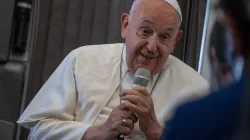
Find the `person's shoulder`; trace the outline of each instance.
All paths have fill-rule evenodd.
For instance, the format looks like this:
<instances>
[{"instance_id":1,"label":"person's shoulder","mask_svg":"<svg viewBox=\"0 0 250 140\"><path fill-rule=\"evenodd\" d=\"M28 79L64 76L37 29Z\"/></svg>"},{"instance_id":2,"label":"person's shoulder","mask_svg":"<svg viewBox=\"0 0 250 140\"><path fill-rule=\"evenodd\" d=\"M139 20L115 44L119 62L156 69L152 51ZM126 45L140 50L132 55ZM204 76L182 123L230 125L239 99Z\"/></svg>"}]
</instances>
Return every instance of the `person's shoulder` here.
<instances>
[{"instance_id":1,"label":"person's shoulder","mask_svg":"<svg viewBox=\"0 0 250 140\"><path fill-rule=\"evenodd\" d=\"M201 77L201 75L191 67L179 59L172 55L170 55L168 59L168 63L167 61L168 65L169 65L173 68L177 69L181 72L185 72L186 74L188 71L188 75L185 75L189 77L190 77L194 75L200 77Z\"/></svg>"},{"instance_id":2,"label":"person's shoulder","mask_svg":"<svg viewBox=\"0 0 250 140\"><path fill-rule=\"evenodd\" d=\"M208 96L199 100L191 102L181 105L178 111L181 112L188 112L192 110L193 111L198 113L202 110L203 110L203 112L205 107L207 112L217 110L219 111L221 109L225 111L226 111L226 107L227 108L233 107L231 108L232 110L235 106L236 108L237 103L240 103L242 92L243 94L243 85L242 80L237 82L236 82L217 90L212 91Z\"/></svg>"},{"instance_id":3,"label":"person's shoulder","mask_svg":"<svg viewBox=\"0 0 250 140\"><path fill-rule=\"evenodd\" d=\"M120 54L116 52L120 52L122 48L124 45L124 43L115 43L113 44L104 44L90 45L82 46L71 51L70 54L71 54L76 57L78 56L91 55L98 56L99 54L99 56L103 54L106 54L118 55ZM105 55L107 56L109 55Z\"/></svg>"},{"instance_id":4,"label":"person's shoulder","mask_svg":"<svg viewBox=\"0 0 250 140\"><path fill-rule=\"evenodd\" d=\"M242 81L239 81L228 86L213 92L207 96L201 99L194 101L188 102L179 106L175 112L175 114L170 122L166 122L166 125L169 125L169 129L164 132L164 138L175 139L177 138L182 139L211 139L218 138L218 136L228 136L232 134L232 132L236 126L239 116L241 108L241 104L242 96L243 92Z\"/></svg>"},{"instance_id":5,"label":"person's shoulder","mask_svg":"<svg viewBox=\"0 0 250 140\"><path fill-rule=\"evenodd\" d=\"M177 74L179 78L180 78L184 81L191 83L196 84L207 86L210 84L195 70L191 67L180 60L174 56L172 55L170 55L168 59L168 60L167 64L169 68Z\"/></svg>"},{"instance_id":6,"label":"person's shoulder","mask_svg":"<svg viewBox=\"0 0 250 140\"><path fill-rule=\"evenodd\" d=\"M100 65L98 66L103 66L107 65L112 66L118 62L120 60L121 56L122 49L124 45L125 44L119 43L115 43L117 44L108 44L92 45L84 46L77 48L73 50L66 56L65 60L70 60L66 62L71 62L70 64L76 66L74 65L83 66L87 66L85 65L91 66L95 66Z\"/></svg>"}]
</instances>

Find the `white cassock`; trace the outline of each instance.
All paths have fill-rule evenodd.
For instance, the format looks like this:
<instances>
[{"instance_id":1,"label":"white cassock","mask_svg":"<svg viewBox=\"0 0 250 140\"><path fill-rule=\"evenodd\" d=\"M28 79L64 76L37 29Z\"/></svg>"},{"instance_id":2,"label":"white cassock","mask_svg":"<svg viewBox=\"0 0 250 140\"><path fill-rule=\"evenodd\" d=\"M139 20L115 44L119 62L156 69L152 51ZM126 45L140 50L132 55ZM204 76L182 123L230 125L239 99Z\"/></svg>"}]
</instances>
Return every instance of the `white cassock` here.
<instances>
[{"instance_id":1,"label":"white cassock","mask_svg":"<svg viewBox=\"0 0 250 140\"><path fill-rule=\"evenodd\" d=\"M125 59L125 50L122 58L122 48L126 45L122 44L108 44L102 45L85 46L72 51L63 61L40 90L18 120L18 123L27 128L31 129L29 139L36 140L80 140L83 136L85 132L90 126L103 124L109 116L112 110L120 104L119 93L119 85L121 84L122 89L131 89L134 77L128 71ZM169 56L161 75L152 93L155 110L159 122L163 125L166 120L170 118L174 108L181 103L187 100L196 99L205 96L209 86L207 82L194 70L173 56ZM132 140L145 140L145 135L141 132L137 123L132 133ZM149 83L147 89L150 93L159 75L155 75ZM122 62L122 70L119 69ZM122 79L120 82L120 70Z\"/></svg>"}]
</instances>

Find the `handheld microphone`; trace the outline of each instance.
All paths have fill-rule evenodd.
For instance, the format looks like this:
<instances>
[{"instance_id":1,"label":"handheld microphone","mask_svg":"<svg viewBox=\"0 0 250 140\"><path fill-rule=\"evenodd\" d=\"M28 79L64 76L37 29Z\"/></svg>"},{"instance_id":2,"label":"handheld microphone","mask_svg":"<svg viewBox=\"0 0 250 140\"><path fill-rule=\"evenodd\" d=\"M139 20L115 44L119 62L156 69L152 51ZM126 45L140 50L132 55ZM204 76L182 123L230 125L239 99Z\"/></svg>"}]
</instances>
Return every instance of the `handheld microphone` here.
<instances>
[{"instance_id":1,"label":"handheld microphone","mask_svg":"<svg viewBox=\"0 0 250 140\"><path fill-rule=\"evenodd\" d=\"M149 81L150 77L150 71L146 69L142 68L139 68L136 72L134 76L133 84L132 88L134 88L138 86L145 87L146 87ZM125 136L123 135L119 135L117 139L118 140L124 140Z\"/></svg>"}]
</instances>

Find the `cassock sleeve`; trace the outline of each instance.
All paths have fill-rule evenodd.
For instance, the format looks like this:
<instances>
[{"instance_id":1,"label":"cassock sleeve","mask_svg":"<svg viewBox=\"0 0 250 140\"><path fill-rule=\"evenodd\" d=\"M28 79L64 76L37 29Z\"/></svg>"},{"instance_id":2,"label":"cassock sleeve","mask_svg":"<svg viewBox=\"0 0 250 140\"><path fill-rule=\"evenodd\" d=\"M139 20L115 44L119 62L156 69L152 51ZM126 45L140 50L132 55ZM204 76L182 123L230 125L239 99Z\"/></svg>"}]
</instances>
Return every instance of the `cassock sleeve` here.
<instances>
[{"instance_id":1,"label":"cassock sleeve","mask_svg":"<svg viewBox=\"0 0 250 140\"><path fill-rule=\"evenodd\" d=\"M24 127L30 129L30 139L55 139L80 140L83 136L85 132L91 125L80 122L75 121L75 110L78 99L78 94L74 74L76 57L74 55L73 50L63 61L43 86L20 117L17 123L18 123Z\"/></svg>"}]
</instances>

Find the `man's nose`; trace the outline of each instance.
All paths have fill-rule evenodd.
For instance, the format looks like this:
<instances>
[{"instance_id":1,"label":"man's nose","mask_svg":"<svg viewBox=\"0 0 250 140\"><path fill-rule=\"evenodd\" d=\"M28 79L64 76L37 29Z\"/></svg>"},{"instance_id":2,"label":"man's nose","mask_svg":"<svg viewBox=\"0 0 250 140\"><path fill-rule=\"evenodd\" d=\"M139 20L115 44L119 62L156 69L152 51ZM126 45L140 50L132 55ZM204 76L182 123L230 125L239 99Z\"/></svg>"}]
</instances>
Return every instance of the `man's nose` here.
<instances>
[{"instance_id":1,"label":"man's nose","mask_svg":"<svg viewBox=\"0 0 250 140\"><path fill-rule=\"evenodd\" d=\"M149 51L154 53L157 52L158 48L158 40L156 36L154 35L153 35L149 38L148 39L148 43L147 48Z\"/></svg>"}]
</instances>

